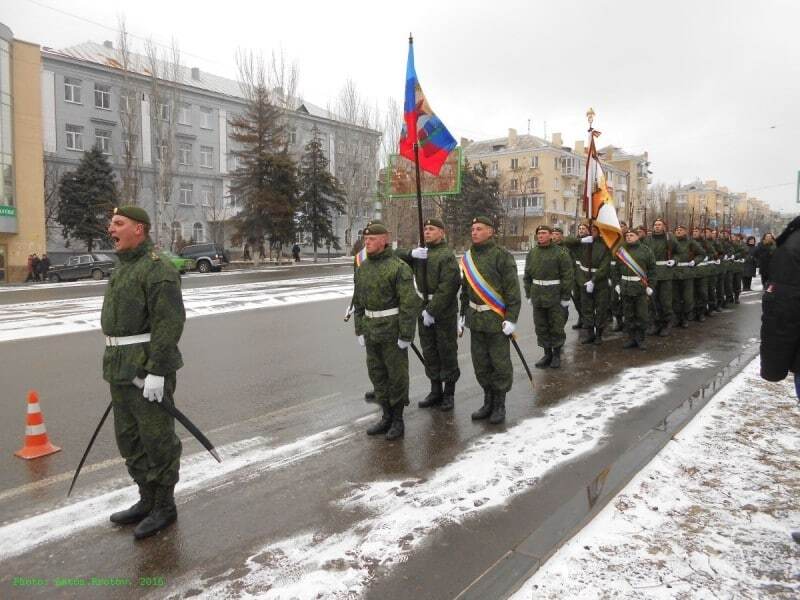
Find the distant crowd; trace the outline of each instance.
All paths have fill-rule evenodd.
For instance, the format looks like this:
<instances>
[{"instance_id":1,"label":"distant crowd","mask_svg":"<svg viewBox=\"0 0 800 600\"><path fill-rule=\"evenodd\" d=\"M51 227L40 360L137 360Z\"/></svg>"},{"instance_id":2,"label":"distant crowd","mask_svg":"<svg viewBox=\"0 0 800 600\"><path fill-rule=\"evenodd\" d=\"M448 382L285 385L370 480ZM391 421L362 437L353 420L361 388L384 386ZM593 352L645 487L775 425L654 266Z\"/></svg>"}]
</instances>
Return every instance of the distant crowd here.
<instances>
[{"instance_id":1,"label":"distant crowd","mask_svg":"<svg viewBox=\"0 0 800 600\"><path fill-rule=\"evenodd\" d=\"M50 260L45 252L40 258L35 252L34 254L29 255L27 261L27 276L25 282L35 282L46 281L48 277L48 272L51 265Z\"/></svg>"}]
</instances>

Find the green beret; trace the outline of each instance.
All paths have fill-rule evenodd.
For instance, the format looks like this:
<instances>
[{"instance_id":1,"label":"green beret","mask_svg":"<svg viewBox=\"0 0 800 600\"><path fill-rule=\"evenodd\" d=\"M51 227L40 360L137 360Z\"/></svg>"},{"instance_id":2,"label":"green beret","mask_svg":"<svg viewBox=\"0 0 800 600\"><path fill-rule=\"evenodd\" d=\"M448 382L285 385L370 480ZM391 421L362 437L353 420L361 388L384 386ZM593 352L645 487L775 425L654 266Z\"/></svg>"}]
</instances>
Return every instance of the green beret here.
<instances>
[{"instance_id":1,"label":"green beret","mask_svg":"<svg viewBox=\"0 0 800 600\"><path fill-rule=\"evenodd\" d=\"M430 218L425 220L424 225L427 226L433 226L441 229L445 229L444 223L439 219L435 218Z\"/></svg>"},{"instance_id":2,"label":"green beret","mask_svg":"<svg viewBox=\"0 0 800 600\"><path fill-rule=\"evenodd\" d=\"M370 222L363 232L364 235L372 235L387 234L388 230L385 225L379 222Z\"/></svg>"},{"instance_id":3,"label":"green beret","mask_svg":"<svg viewBox=\"0 0 800 600\"><path fill-rule=\"evenodd\" d=\"M494 224L492 220L489 218L485 216L477 216L472 219L472 224L479 223L489 226L494 228Z\"/></svg>"},{"instance_id":4,"label":"green beret","mask_svg":"<svg viewBox=\"0 0 800 600\"><path fill-rule=\"evenodd\" d=\"M148 213L143 208L132 205L124 205L126 206L115 207L113 213L115 215L119 215L124 216L138 222L150 225L151 223Z\"/></svg>"},{"instance_id":5,"label":"green beret","mask_svg":"<svg viewBox=\"0 0 800 600\"><path fill-rule=\"evenodd\" d=\"M537 234L540 231L547 231L552 233L553 229L549 226L544 224L537 226L536 231Z\"/></svg>"}]
</instances>

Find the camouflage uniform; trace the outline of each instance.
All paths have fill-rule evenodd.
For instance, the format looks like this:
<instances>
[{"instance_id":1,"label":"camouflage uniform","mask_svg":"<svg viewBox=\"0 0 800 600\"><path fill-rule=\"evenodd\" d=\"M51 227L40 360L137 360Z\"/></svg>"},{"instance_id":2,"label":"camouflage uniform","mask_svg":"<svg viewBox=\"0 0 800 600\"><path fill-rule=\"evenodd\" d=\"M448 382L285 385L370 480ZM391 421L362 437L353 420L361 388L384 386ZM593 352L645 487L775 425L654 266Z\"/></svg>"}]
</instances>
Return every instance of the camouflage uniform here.
<instances>
[{"instance_id":1,"label":"camouflage uniform","mask_svg":"<svg viewBox=\"0 0 800 600\"><path fill-rule=\"evenodd\" d=\"M700 249L694 258L696 264L693 270L694 294L694 302L695 310L694 319L700 322L704 322L708 311L708 291L709 279L708 274L710 267L705 241L700 234L697 238L693 236L692 240L696 243Z\"/></svg>"},{"instance_id":2,"label":"camouflage uniform","mask_svg":"<svg viewBox=\"0 0 800 600\"><path fill-rule=\"evenodd\" d=\"M732 242L733 255L732 270L732 291L734 302L738 305L740 296L742 289L742 280L745 264L748 254L748 249L745 243L741 241Z\"/></svg>"},{"instance_id":3,"label":"camouflage uniform","mask_svg":"<svg viewBox=\"0 0 800 600\"><path fill-rule=\"evenodd\" d=\"M653 254L656 262L656 278L649 282L654 291L652 298L652 311L651 320L659 335L666 335L671 327L673 317L672 296L672 281L674 276L672 268L667 264L676 250L675 240L665 234L657 234L653 233L642 242L649 247Z\"/></svg>"},{"instance_id":4,"label":"camouflage uniform","mask_svg":"<svg viewBox=\"0 0 800 600\"><path fill-rule=\"evenodd\" d=\"M435 319L434 326L425 327L421 315L418 321L418 329L421 347L425 360L425 371L432 384L438 386L439 397L441 398L441 382L448 388L448 399L452 396L449 391L460 377L457 337L458 305L457 299L460 283L460 269L454 253L444 240L436 244L427 244L428 252L425 268L428 298L424 309ZM410 251L397 249L396 255L407 263L415 267L416 294L422 299L422 272L421 261L413 261Z\"/></svg>"},{"instance_id":5,"label":"camouflage uniform","mask_svg":"<svg viewBox=\"0 0 800 600\"><path fill-rule=\"evenodd\" d=\"M721 241L723 249L723 265L724 269L723 276L723 287L725 304L734 304L733 283L733 275L735 268L734 258L735 248L730 239L723 238Z\"/></svg>"},{"instance_id":6,"label":"camouflage uniform","mask_svg":"<svg viewBox=\"0 0 800 600\"><path fill-rule=\"evenodd\" d=\"M502 331L501 323L504 319L492 310L486 310L487 306L464 279L462 283L460 298L461 304L460 311L466 318L466 326L470 329L471 355L475 374L479 384L490 398L498 395L503 397L511 389L513 381L513 370L510 355L510 340ZM519 315L521 304L519 281L515 259L507 250L498 246L492 238L480 244L473 244L469 251L478 270L483 277L500 295L506 306L505 320L516 323Z\"/></svg>"},{"instance_id":7,"label":"camouflage uniform","mask_svg":"<svg viewBox=\"0 0 800 600\"><path fill-rule=\"evenodd\" d=\"M409 388L408 349L402 350L397 345L398 339L411 342L414 338L415 326L420 308L420 303L414 291L411 269L387 247L383 251L367 257L355 274L355 286L353 300L356 336L364 335L368 373L375 390L376 401L385 409L407 405ZM373 314L382 311L393 313L384 316Z\"/></svg>"},{"instance_id":8,"label":"camouflage uniform","mask_svg":"<svg viewBox=\"0 0 800 600\"><path fill-rule=\"evenodd\" d=\"M580 299L581 319L582 327L589 333L583 342L599 341L606 325L610 314L610 295L609 280L611 256L610 252L601 238L595 237L593 242L584 244L578 238L570 236L564 239L564 244L571 249L577 249L577 258L574 271L576 286L580 291ZM585 284L591 280L594 285L593 293L589 294L586 289Z\"/></svg>"},{"instance_id":9,"label":"camouflage uniform","mask_svg":"<svg viewBox=\"0 0 800 600\"><path fill-rule=\"evenodd\" d=\"M679 238L676 234L674 239L676 246L673 257L676 262L674 269L673 289L674 311L677 315L681 327L688 327L688 320L694 319L695 303L695 275L698 269L696 264L704 255L703 249L696 241L685 236Z\"/></svg>"},{"instance_id":10,"label":"camouflage uniform","mask_svg":"<svg viewBox=\"0 0 800 600\"><path fill-rule=\"evenodd\" d=\"M575 243L576 239L574 236L565 236L561 244L568 253L573 267L573 273L579 269L581 250L580 245ZM577 323L571 328L580 330L583 326L582 320L581 299L581 289L577 277L573 277L573 286L571 291L571 295L578 319Z\"/></svg>"},{"instance_id":11,"label":"camouflage uniform","mask_svg":"<svg viewBox=\"0 0 800 600\"><path fill-rule=\"evenodd\" d=\"M570 257L566 250L555 244L544 246L536 245L527 254L523 281L525 296L530 299L533 310L533 317L538 346L545 348L545 358L538 366L552 365L552 357L554 353L558 355L558 365L560 365L560 349L564 344L566 338L565 333L566 315L560 302L569 300L573 284L574 274Z\"/></svg>"},{"instance_id":12,"label":"camouflage uniform","mask_svg":"<svg viewBox=\"0 0 800 600\"><path fill-rule=\"evenodd\" d=\"M624 347L628 348L639 347L645 349L645 330L649 319L647 301L646 286L639 276L623 262L617 261L618 276L621 296L623 300L625 330L630 338ZM624 246L639 266L643 269L647 276L648 282L652 282L656 275L655 259L649 247L642 242L638 241L631 244L625 243Z\"/></svg>"},{"instance_id":13,"label":"camouflage uniform","mask_svg":"<svg viewBox=\"0 0 800 600\"><path fill-rule=\"evenodd\" d=\"M727 266L727 262L726 258L727 252L727 247L721 238L712 241L716 256L719 263L715 268L715 277L713 281L714 291L716 303L715 308L720 313L726 304L725 289L725 281Z\"/></svg>"}]
</instances>

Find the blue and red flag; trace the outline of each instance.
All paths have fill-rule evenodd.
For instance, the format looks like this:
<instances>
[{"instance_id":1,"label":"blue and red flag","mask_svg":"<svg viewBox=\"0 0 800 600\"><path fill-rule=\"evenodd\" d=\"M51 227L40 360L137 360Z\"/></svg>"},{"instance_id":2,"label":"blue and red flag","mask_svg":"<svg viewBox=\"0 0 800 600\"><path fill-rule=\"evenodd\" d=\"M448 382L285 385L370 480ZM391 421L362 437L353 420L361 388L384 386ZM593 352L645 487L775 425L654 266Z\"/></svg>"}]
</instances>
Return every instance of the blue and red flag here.
<instances>
[{"instance_id":1,"label":"blue and red flag","mask_svg":"<svg viewBox=\"0 0 800 600\"><path fill-rule=\"evenodd\" d=\"M411 161L415 161L414 143L419 145L419 167L433 175L438 175L449 154L458 144L439 118L434 114L423 93L418 80L414 66L413 45L410 39L408 56L404 108L404 123L400 140L400 154Z\"/></svg>"}]
</instances>

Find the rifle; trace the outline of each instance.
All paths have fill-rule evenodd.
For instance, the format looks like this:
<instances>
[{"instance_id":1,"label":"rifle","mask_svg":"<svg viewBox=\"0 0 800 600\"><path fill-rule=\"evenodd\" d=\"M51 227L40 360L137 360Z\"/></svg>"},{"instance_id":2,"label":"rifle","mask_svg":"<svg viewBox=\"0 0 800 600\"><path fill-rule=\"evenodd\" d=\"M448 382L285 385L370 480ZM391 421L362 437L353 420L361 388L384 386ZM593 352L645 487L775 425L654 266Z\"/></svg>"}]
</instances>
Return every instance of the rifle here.
<instances>
[{"instance_id":1,"label":"rifle","mask_svg":"<svg viewBox=\"0 0 800 600\"><path fill-rule=\"evenodd\" d=\"M672 253L670 241L670 229L668 221L669 207L669 200L665 198L665 215L664 220L666 232L665 239L666 237L666 250L667 260L672 260Z\"/></svg>"}]
</instances>

